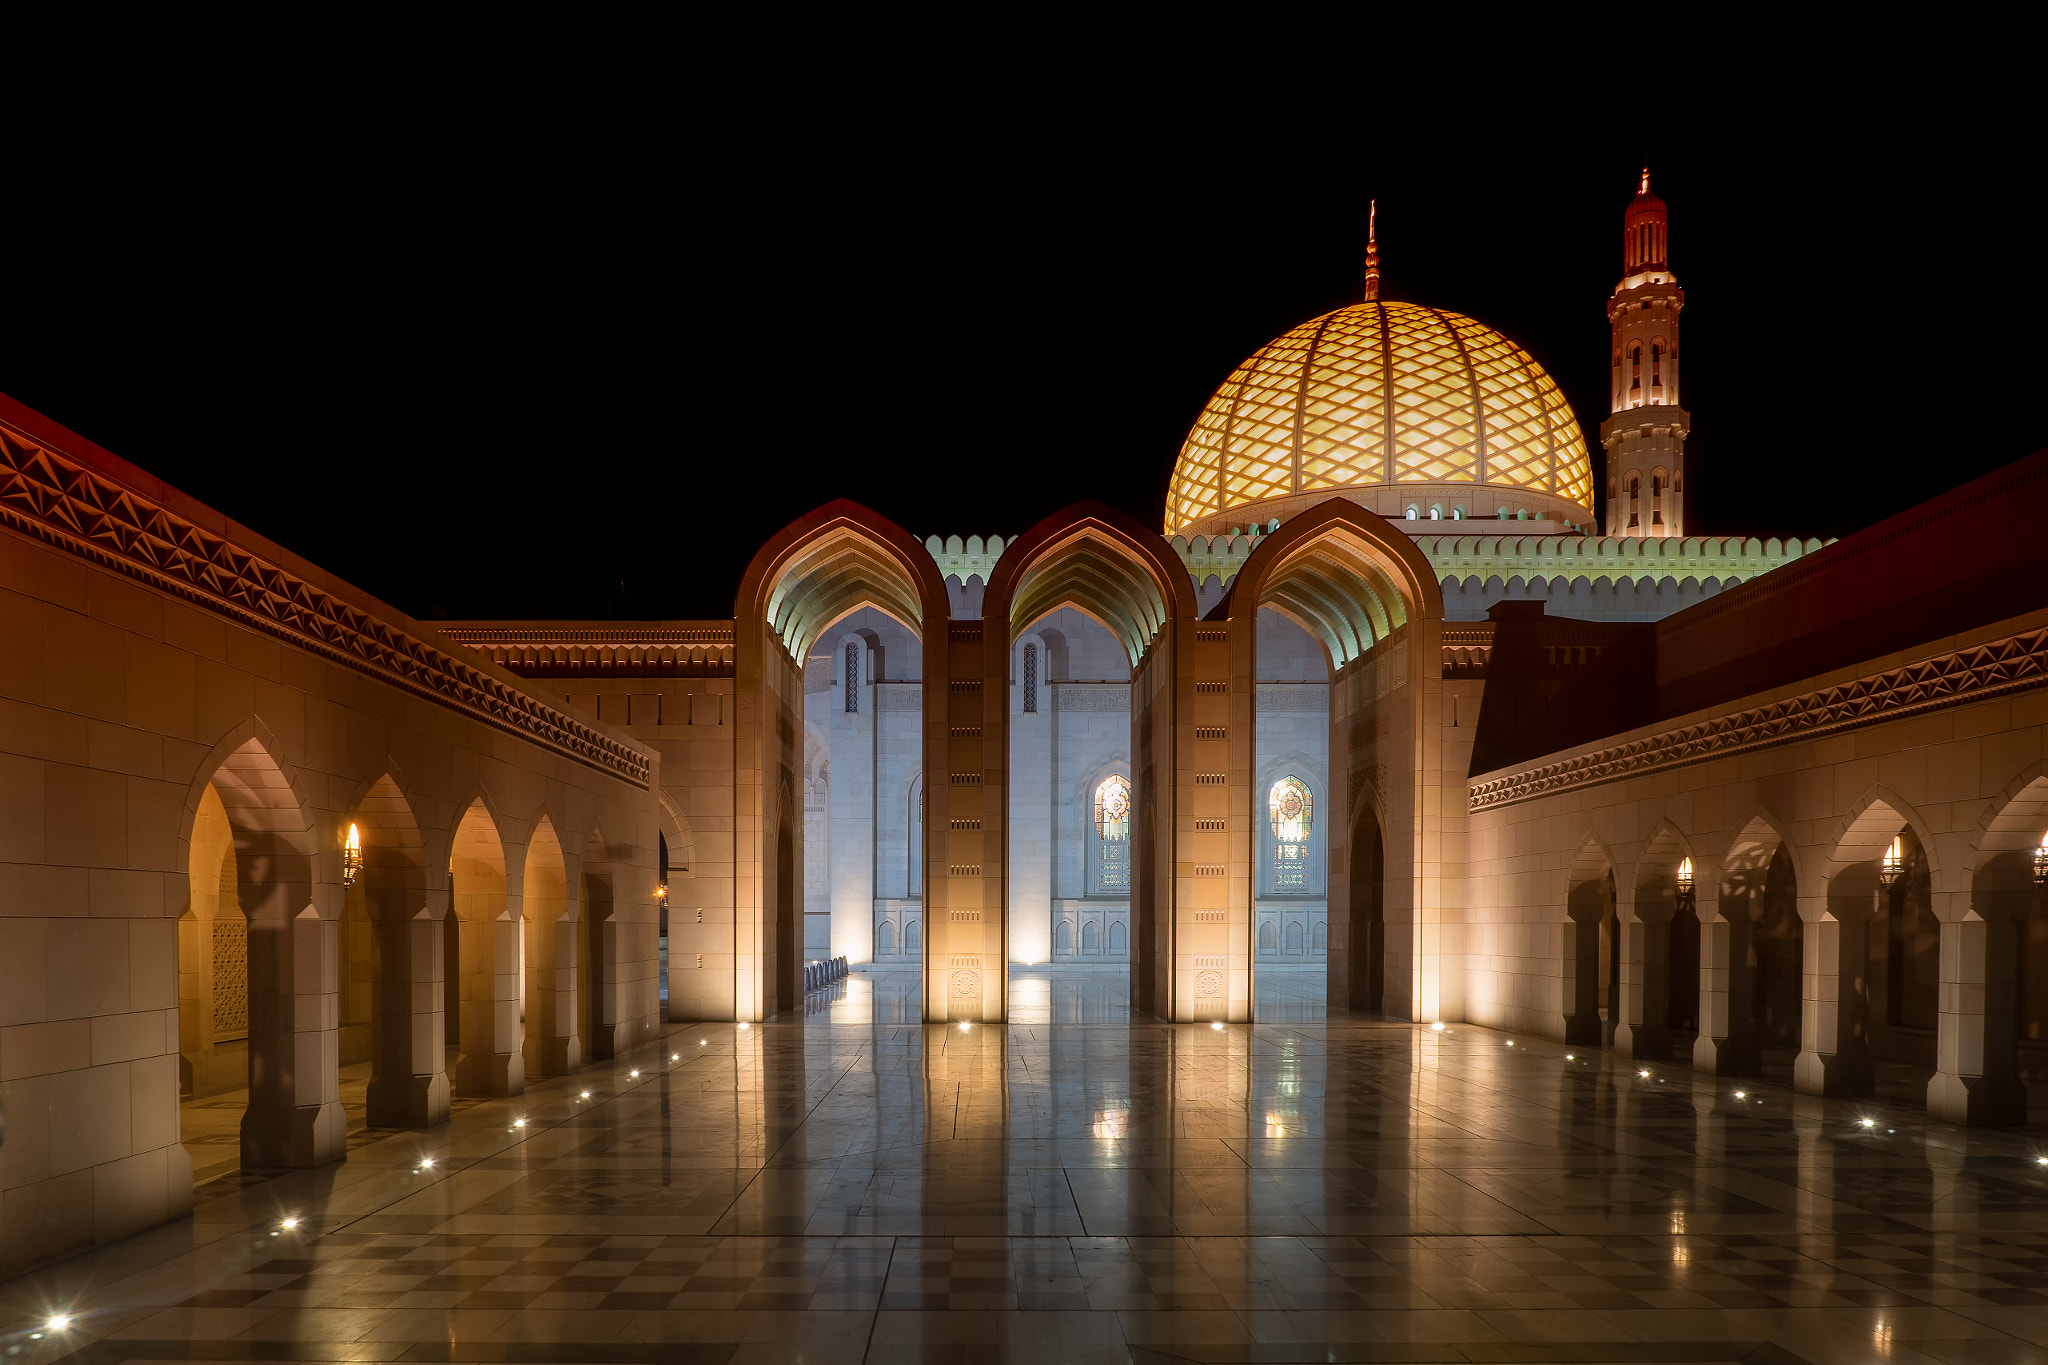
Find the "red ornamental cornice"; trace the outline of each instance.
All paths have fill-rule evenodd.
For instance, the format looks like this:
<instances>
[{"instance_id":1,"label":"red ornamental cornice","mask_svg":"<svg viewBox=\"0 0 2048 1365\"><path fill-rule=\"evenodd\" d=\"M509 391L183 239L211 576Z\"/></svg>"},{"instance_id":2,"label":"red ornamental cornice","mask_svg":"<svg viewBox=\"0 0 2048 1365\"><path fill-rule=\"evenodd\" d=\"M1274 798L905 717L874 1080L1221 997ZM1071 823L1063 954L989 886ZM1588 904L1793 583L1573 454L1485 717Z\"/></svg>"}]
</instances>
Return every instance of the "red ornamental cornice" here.
<instances>
[{"instance_id":1,"label":"red ornamental cornice","mask_svg":"<svg viewBox=\"0 0 2048 1365\"><path fill-rule=\"evenodd\" d=\"M1804 694L1659 733L1470 785L1469 810L1476 811L1520 803L1566 790L1605 783L1983 701L2048 685L2048 628L1987 642Z\"/></svg>"},{"instance_id":2,"label":"red ornamental cornice","mask_svg":"<svg viewBox=\"0 0 2048 1365\"><path fill-rule=\"evenodd\" d=\"M545 704L50 449L14 428L0 424L0 524L375 678L644 788L651 782L651 763L644 754Z\"/></svg>"}]
</instances>

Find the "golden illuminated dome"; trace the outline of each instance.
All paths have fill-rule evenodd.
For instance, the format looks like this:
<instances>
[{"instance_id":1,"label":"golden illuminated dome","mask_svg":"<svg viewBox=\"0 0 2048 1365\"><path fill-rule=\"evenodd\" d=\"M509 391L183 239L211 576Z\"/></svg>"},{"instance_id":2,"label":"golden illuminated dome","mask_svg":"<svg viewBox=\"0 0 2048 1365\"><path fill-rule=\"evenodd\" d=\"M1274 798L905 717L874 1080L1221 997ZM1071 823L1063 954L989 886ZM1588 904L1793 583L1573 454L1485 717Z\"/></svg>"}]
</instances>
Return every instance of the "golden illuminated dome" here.
<instances>
[{"instance_id":1,"label":"golden illuminated dome","mask_svg":"<svg viewBox=\"0 0 2048 1365\"><path fill-rule=\"evenodd\" d=\"M1560 389L1535 360L1503 335L1461 314L1399 302L1366 301L1304 323L1264 347L1238 368L1209 399L1185 441L1169 487L1166 534L1214 534L1230 524L1287 515L1337 494L1389 516L1526 517L1582 524L1591 520L1593 483L1585 439Z\"/></svg>"}]
</instances>

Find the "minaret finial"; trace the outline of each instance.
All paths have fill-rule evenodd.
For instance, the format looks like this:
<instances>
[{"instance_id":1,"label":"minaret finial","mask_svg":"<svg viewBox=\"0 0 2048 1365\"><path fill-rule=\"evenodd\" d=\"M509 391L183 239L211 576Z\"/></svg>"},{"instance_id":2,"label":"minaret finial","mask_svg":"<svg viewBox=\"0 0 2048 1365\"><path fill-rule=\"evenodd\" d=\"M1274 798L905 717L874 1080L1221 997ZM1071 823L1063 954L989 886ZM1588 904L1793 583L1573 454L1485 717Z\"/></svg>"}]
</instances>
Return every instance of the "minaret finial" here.
<instances>
[{"instance_id":1,"label":"minaret finial","mask_svg":"<svg viewBox=\"0 0 2048 1365\"><path fill-rule=\"evenodd\" d=\"M1639 190L1639 194L1648 194L1650 186L1650 179L1648 167L1646 163L1642 170Z\"/></svg>"},{"instance_id":2,"label":"minaret finial","mask_svg":"<svg viewBox=\"0 0 2048 1365\"><path fill-rule=\"evenodd\" d=\"M1364 300L1369 302L1379 300L1379 264L1376 240L1376 198L1369 203L1368 245L1365 278Z\"/></svg>"}]
</instances>

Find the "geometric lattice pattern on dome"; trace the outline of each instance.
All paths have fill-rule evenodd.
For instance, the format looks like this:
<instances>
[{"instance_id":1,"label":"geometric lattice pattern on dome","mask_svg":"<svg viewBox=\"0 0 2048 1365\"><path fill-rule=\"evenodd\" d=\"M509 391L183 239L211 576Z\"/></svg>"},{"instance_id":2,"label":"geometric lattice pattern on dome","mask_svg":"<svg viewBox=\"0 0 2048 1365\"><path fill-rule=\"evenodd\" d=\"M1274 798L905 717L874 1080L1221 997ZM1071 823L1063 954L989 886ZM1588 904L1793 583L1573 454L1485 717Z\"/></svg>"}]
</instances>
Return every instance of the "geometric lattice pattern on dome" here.
<instances>
[{"instance_id":1,"label":"geometric lattice pattern on dome","mask_svg":"<svg viewBox=\"0 0 2048 1365\"><path fill-rule=\"evenodd\" d=\"M1294 328L1250 357L1215 391L1189 431L1169 485L1165 532L1229 509L1306 491L1402 483L1470 483L1539 490L1591 509L1592 476L1585 438L1556 383L1529 354L1497 331L1460 314L1403 303L1373 301L1348 306Z\"/></svg>"}]
</instances>

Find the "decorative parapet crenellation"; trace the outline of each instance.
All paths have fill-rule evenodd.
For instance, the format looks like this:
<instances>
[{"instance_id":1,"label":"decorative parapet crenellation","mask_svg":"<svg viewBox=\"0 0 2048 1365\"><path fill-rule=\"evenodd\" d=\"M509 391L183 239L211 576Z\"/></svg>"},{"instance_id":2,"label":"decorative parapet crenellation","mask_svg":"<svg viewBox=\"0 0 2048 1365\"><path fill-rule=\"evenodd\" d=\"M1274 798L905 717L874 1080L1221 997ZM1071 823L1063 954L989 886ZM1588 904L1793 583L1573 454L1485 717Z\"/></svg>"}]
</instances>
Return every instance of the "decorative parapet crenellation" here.
<instances>
[{"instance_id":1,"label":"decorative parapet crenellation","mask_svg":"<svg viewBox=\"0 0 2048 1365\"><path fill-rule=\"evenodd\" d=\"M1538 579L1592 582L1669 578L1674 580L1718 578L1724 588L1814 553L1832 540L1724 537L1582 537L1576 536L1442 535L1418 537L1417 543L1437 571L1440 581Z\"/></svg>"},{"instance_id":2,"label":"decorative parapet crenellation","mask_svg":"<svg viewBox=\"0 0 2048 1365\"><path fill-rule=\"evenodd\" d=\"M941 578L955 577L964 585L970 578L979 577L986 584L1007 543L1002 536L970 536L963 539L956 535L942 538L935 535L927 538L925 545L937 564Z\"/></svg>"},{"instance_id":3,"label":"decorative parapet crenellation","mask_svg":"<svg viewBox=\"0 0 2048 1365\"><path fill-rule=\"evenodd\" d=\"M1991 699L2048 685L2048 628L1970 646L1832 686L1665 730L1470 784L1468 803L1472 812L1514 804L1570 789L1591 786Z\"/></svg>"},{"instance_id":4,"label":"decorative parapet crenellation","mask_svg":"<svg viewBox=\"0 0 2048 1365\"><path fill-rule=\"evenodd\" d=\"M729 677L734 675L735 627L730 621L701 621L619 625L555 623L464 623L442 626L438 632L444 640L483 654L508 671L525 678L623 677Z\"/></svg>"},{"instance_id":5,"label":"decorative parapet crenellation","mask_svg":"<svg viewBox=\"0 0 2048 1365\"><path fill-rule=\"evenodd\" d=\"M0 422L0 524L385 683L452 709L644 788L651 780L650 756L463 661L226 538L111 479L15 427Z\"/></svg>"},{"instance_id":6,"label":"decorative parapet crenellation","mask_svg":"<svg viewBox=\"0 0 2048 1365\"><path fill-rule=\"evenodd\" d=\"M1819 550L1832 540L1726 537L1610 537L1495 534L1477 535L1417 535L1416 542L1449 592L1477 592L1491 580L1559 585L1695 581L1721 591ZM1181 559L1198 589L1211 578L1227 586L1259 543L1278 525L1248 525L1244 533L1169 537L1169 545ZM986 583L1007 542L1001 537L932 537L925 542L943 576L965 584L977 576ZM1652 611L1658 615L1681 604L1673 602ZM1417 523L1392 521L1405 530Z\"/></svg>"}]
</instances>

